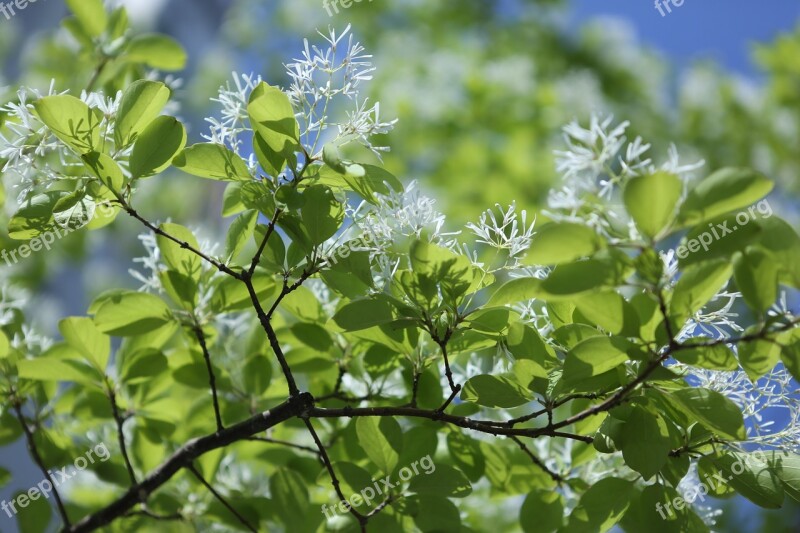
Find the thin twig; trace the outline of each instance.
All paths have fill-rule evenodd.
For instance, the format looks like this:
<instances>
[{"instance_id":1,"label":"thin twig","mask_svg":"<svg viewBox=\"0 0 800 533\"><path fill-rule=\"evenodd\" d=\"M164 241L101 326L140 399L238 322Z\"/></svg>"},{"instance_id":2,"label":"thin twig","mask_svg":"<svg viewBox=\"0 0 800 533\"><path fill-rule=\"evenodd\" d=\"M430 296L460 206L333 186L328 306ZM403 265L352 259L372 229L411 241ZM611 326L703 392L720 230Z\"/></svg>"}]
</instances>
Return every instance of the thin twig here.
<instances>
[{"instance_id":1,"label":"thin twig","mask_svg":"<svg viewBox=\"0 0 800 533\"><path fill-rule=\"evenodd\" d=\"M36 446L33 435L25 420L22 410L22 406L18 398L13 398L12 405L25 435L28 449L34 461L52 487L54 497L65 528L70 528L70 522L65 508L56 485L41 456Z\"/></svg>"},{"instance_id":2,"label":"thin twig","mask_svg":"<svg viewBox=\"0 0 800 533\"><path fill-rule=\"evenodd\" d=\"M561 483L565 480L561 475L551 470L528 448L522 440L515 436L509 436L510 439L517 443L520 448L531 460L534 464L550 476L556 483Z\"/></svg>"},{"instance_id":3,"label":"thin twig","mask_svg":"<svg viewBox=\"0 0 800 533\"><path fill-rule=\"evenodd\" d=\"M116 393L108 378L106 378L106 387L112 410L113 417L116 423L117 434L120 447L121 454L123 457L130 480L133 485L137 484L135 473L127 451L127 447L124 435L123 427L125 419L120 414L116 398Z\"/></svg>"},{"instance_id":4,"label":"thin twig","mask_svg":"<svg viewBox=\"0 0 800 533\"><path fill-rule=\"evenodd\" d=\"M219 449L246 438L255 435L308 411L313 405L313 398L308 392L292 397L278 406L225 429L202 437L189 440L159 466L110 504L96 512L85 517L70 527L65 527L63 531L71 533L82 533L96 530L110 523L130 510L137 504L147 500L150 495L167 482L179 471L191 464L194 460L208 452Z\"/></svg>"},{"instance_id":5,"label":"thin twig","mask_svg":"<svg viewBox=\"0 0 800 533\"><path fill-rule=\"evenodd\" d=\"M190 251L216 268L220 271L240 280L244 277L241 274L234 271L229 267L205 254L188 243L177 238L153 224L144 218L131 206L120 197L116 200L126 212L131 216L142 223L146 227L158 235L160 235L176 243L182 248Z\"/></svg>"},{"instance_id":6,"label":"thin twig","mask_svg":"<svg viewBox=\"0 0 800 533\"><path fill-rule=\"evenodd\" d=\"M225 507L248 529L254 533L258 533L257 529L250 524L219 492L215 490L213 486L207 482L200 472L195 467L193 464L189 464L186 468L201 482L221 504Z\"/></svg>"},{"instance_id":7,"label":"thin twig","mask_svg":"<svg viewBox=\"0 0 800 533\"><path fill-rule=\"evenodd\" d=\"M274 231L278 218L283 211L277 208L268 226L263 239L256 253L252 259L251 264L247 271L247 276L251 278L257 267L261 257L270 237Z\"/></svg>"},{"instance_id":8,"label":"thin twig","mask_svg":"<svg viewBox=\"0 0 800 533\"><path fill-rule=\"evenodd\" d=\"M303 420L317 447L323 463L328 472L333 487L337 495L342 503L347 503L347 499L344 495L341 489L340 484L325 448L318 436L309 418L305 417ZM349 511L356 519L359 523L363 531L368 518L368 517L360 513L348 504Z\"/></svg>"},{"instance_id":9,"label":"thin twig","mask_svg":"<svg viewBox=\"0 0 800 533\"><path fill-rule=\"evenodd\" d=\"M280 445L307 452L319 455L319 451L317 449L302 445L297 444L287 441L265 437L256 436L252 436L247 438L246 440L263 442L273 444Z\"/></svg>"},{"instance_id":10,"label":"thin twig","mask_svg":"<svg viewBox=\"0 0 800 533\"><path fill-rule=\"evenodd\" d=\"M222 421L216 385L216 379L211 360L204 333L199 325L195 325L192 329L201 347L203 354L209 379L209 383L212 393L213 405L216 423L217 431L223 430L224 426Z\"/></svg>"}]
</instances>

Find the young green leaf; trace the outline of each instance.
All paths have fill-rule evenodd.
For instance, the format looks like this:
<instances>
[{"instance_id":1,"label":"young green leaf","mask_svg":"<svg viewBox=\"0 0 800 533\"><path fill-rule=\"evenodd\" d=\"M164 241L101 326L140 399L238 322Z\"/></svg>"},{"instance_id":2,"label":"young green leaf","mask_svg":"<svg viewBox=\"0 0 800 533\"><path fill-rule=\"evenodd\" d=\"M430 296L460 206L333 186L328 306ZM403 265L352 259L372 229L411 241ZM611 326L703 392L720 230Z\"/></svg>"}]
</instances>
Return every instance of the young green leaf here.
<instances>
[{"instance_id":1,"label":"young green leaf","mask_svg":"<svg viewBox=\"0 0 800 533\"><path fill-rule=\"evenodd\" d=\"M590 256L603 247L604 243L600 237L593 229L581 224L566 222L553 222L544 226L533 236L528 254L524 260L526 264L545 265L556 265L571 262L581 258Z\"/></svg>"},{"instance_id":2,"label":"young green leaf","mask_svg":"<svg viewBox=\"0 0 800 533\"><path fill-rule=\"evenodd\" d=\"M242 158L222 145L211 143L200 143L188 147L173 160L173 165L186 173L203 178L225 181L248 181L252 179L247 165Z\"/></svg>"},{"instance_id":3,"label":"young green leaf","mask_svg":"<svg viewBox=\"0 0 800 533\"><path fill-rule=\"evenodd\" d=\"M82 155L82 159L87 166L108 189L117 193L121 192L124 182L124 176L122 171L118 164L109 156L105 154L97 152L90 152L90 153Z\"/></svg>"},{"instance_id":4,"label":"young green leaf","mask_svg":"<svg viewBox=\"0 0 800 533\"><path fill-rule=\"evenodd\" d=\"M160 115L170 97L170 90L163 83L149 80L137 80L125 90L119 105L115 127L115 140L118 147L123 147L128 145L156 118Z\"/></svg>"},{"instance_id":5,"label":"young green leaf","mask_svg":"<svg viewBox=\"0 0 800 533\"><path fill-rule=\"evenodd\" d=\"M125 57L129 61L143 63L152 68L165 71L178 71L185 67L187 59L186 52L179 43L170 37L159 34L142 34L134 37L130 42Z\"/></svg>"},{"instance_id":6,"label":"young green leaf","mask_svg":"<svg viewBox=\"0 0 800 533\"><path fill-rule=\"evenodd\" d=\"M115 336L132 336L156 330L173 320L172 314L168 306L159 298L153 295L145 293L128 291L122 291L108 297L97 310L94 319L96 325L101 332Z\"/></svg>"},{"instance_id":7,"label":"young green leaf","mask_svg":"<svg viewBox=\"0 0 800 533\"><path fill-rule=\"evenodd\" d=\"M111 346L109 337L99 331L91 318L85 317L69 317L60 321L58 327L65 341L101 372L105 372L109 359Z\"/></svg>"},{"instance_id":8,"label":"young green leaf","mask_svg":"<svg viewBox=\"0 0 800 533\"><path fill-rule=\"evenodd\" d=\"M133 178L146 177L156 174L164 170L171 164L173 159L185 146L187 138L186 129L176 118L167 116L160 116L151 122L138 137L134 145L130 160L130 168Z\"/></svg>"},{"instance_id":9,"label":"young green leaf","mask_svg":"<svg viewBox=\"0 0 800 533\"><path fill-rule=\"evenodd\" d=\"M530 402L532 395L525 387L506 377L486 374L472 377L465 384L461 393L461 400L471 402L487 407L512 408Z\"/></svg>"},{"instance_id":10,"label":"young green leaf","mask_svg":"<svg viewBox=\"0 0 800 533\"><path fill-rule=\"evenodd\" d=\"M693 189L689 193L678 213L677 222L684 227L702 223L720 215L742 208L754 203L768 194L773 189L773 183L763 175L749 169L733 168L722 168L703 180Z\"/></svg>"},{"instance_id":11,"label":"young green leaf","mask_svg":"<svg viewBox=\"0 0 800 533\"><path fill-rule=\"evenodd\" d=\"M676 205L681 196L683 185L679 177L671 172L659 171L654 173L631 178L625 186L623 194L625 205L640 232L650 238L656 237L670 222L674 214Z\"/></svg>"},{"instance_id":12,"label":"young green leaf","mask_svg":"<svg viewBox=\"0 0 800 533\"><path fill-rule=\"evenodd\" d=\"M102 0L66 0L67 5L77 19L84 30L92 37L98 37L105 31L108 21L106 12Z\"/></svg>"},{"instance_id":13,"label":"young green leaf","mask_svg":"<svg viewBox=\"0 0 800 533\"><path fill-rule=\"evenodd\" d=\"M397 421L391 417L361 417L356 419L356 429L361 447L373 463L378 466L386 475L392 472L398 464L399 456L402 451L403 439L402 431Z\"/></svg>"},{"instance_id":14,"label":"young green leaf","mask_svg":"<svg viewBox=\"0 0 800 533\"><path fill-rule=\"evenodd\" d=\"M78 98L64 94L44 97L33 103L34 110L42 122L52 131L55 136L74 150L77 154L83 154L100 149L100 132L99 125L103 115L97 111L92 109Z\"/></svg>"}]
</instances>

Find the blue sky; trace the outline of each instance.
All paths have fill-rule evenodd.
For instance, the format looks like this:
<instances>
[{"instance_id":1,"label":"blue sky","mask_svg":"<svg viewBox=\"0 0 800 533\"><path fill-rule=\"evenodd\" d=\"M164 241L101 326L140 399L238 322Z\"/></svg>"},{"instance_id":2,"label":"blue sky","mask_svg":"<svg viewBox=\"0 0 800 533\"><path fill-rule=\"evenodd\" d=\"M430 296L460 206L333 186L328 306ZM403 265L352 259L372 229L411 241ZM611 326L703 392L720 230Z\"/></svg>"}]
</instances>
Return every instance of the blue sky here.
<instances>
[{"instance_id":1,"label":"blue sky","mask_svg":"<svg viewBox=\"0 0 800 533\"><path fill-rule=\"evenodd\" d=\"M574 27L586 19L600 15L613 15L627 19L633 24L642 42L660 50L680 66L701 58L712 58L728 68L744 74L754 75L759 72L750 61L750 44L754 41L768 41L774 39L775 35L795 28L800 22L800 1L796 0L685 0L681 8L672 6L672 13L662 17L654 4L654 0L573 0L573 14L571 22Z\"/></svg>"}]
</instances>

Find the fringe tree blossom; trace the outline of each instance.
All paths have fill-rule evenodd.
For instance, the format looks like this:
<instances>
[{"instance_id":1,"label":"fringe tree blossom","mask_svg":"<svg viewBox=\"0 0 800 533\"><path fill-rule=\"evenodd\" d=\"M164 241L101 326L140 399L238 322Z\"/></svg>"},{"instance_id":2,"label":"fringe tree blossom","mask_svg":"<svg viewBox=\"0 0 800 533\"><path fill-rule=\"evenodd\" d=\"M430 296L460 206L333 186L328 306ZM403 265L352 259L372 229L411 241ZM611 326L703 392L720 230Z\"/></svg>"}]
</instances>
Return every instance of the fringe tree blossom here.
<instances>
[{"instance_id":1,"label":"fringe tree blossom","mask_svg":"<svg viewBox=\"0 0 800 533\"><path fill-rule=\"evenodd\" d=\"M309 154L316 156L325 130L335 125L339 133L331 142L343 145L355 140L378 155L389 148L371 144L370 136L388 133L397 121L382 122L380 118L380 107L378 102L369 107L368 100L360 95L361 84L372 79L372 73L375 69L370 61L372 56L364 53L364 47L353 38L350 24L338 36L335 30L329 29L328 35L319 33L327 43L327 47L321 48L304 40L303 56L286 65L287 72L292 81L287 92L297 112L296 117L300 125L301 136ZM333 123L329 118L334 99L344 95L354 108L346 113L346 121Z\"/></svg>"},{"instance_id":2,"label":"fringe tree blossom","mask_svg":"<svg viewBox=\"0 0 800 533\"><path fill-rule=\"evenodd\" d=\"M523 209L518 215L515 202L505 209L498 204L496 206L502 218L498 221L493 210L487 210L481 214L478 224L468 222L467 227L478 237L477 241L499 250L508 250L509 257L517 260L530 246L535 220L527 227L527 213Z\"/></svg>"}]
</instances>

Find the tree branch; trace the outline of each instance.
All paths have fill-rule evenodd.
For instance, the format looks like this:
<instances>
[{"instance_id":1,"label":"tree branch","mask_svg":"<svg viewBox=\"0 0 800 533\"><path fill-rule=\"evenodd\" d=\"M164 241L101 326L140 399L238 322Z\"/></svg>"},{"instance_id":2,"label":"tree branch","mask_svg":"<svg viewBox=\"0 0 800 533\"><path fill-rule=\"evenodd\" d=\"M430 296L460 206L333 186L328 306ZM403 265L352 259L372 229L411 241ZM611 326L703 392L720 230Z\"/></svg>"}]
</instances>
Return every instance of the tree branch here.
<instances>
[{"instance_id":1,"label":"tree branch","mask_svg":"<svg viewBox=\"0 0 800 533\"><path fill-rule=\"evenodd\" d=\"M124 420L120 414L118 405L116 399L116 393L108 378L106 378L106 386L109 399L112 409L113 417L116 423L117 434L120 447L121 454L123 457L128 474L132 485L135 485L137 482L133 467L128 454L123 430Z\"/></svg>"},{"instance_id":2,"label":"tree branch","mask_svg":"<svg viewBox=\"0 0 800 533\"><path fill-rule=\"evenodd\" d=\"M340 484L325 448L318 436L309 418L303 420L319 451L320 457L329 475L333 487L337 495L342 503L347 503L347 499L341 490ZM362 531L366 531L365 526L368 520L366 516L361 514L348 504L349 511L358 521Z\"/></svg>"},{"instance_id":3,"label":"tree branch","mask_svg":"<svg viewBox=\"0 0 800 533\"><path fill-rule=\"evenodd\" d=\"M131 510L136 504L146 501L151 494L168 481L180 470L189 466L196 459L206 453L254 435L292 418L297 417L309 411L313 406L313 399L310 394L304 393L293 396L273 409L258 414L242 422L206 436L190 440L136 485L130 488L116 500L104 508L82 519L71 527L65 526L64 532L74 533L89 532L106 525Z\"/></svg>"},{"instance_id":4,"label":"tree branch","mask_svg":"<svg viewBox=\"0 0 800 533\"><path fill-rule=\"evenodd\" d=\"M56 503L65 528L70 527L70 522L65 508L55 483L44 462L36 446L33 435L25 420L22 410L22 406L18 398L12 399L12 405L16 413L17 417L26 437L27 446L32 457L39 468L51 486Z\"/></svg>"},{"instance_id":5,"label":"tree branch","mask_svg":"<svg viewBox=\"0 0 800 533\"><path fill-rule=\"evenodd\" d=\"M528 447L522 440L515 436L508 437L519 445L520 448L531 460L534 464L546 473L557 483L561 483L565 480L561 475L549 469Z\"/></svg>"},{"instance_id":6,"label":"tree branch","mask_svg":"<svg viewBox=\"0 0 800 533\"><path fill-rule=\"evenodd\" d=\"M216 423L217 431L221 431L224 427L221 417L218 395L216 387L216 380L215 375L211 361L210 354L206 342L205 336L200 326L196 325L192 329L201 347L203 354L209 378L209 383L212 394L213 405Z\"/></svg>"},{"instance_id":7,"label":"tree branch","mask_svg":"<svg viewBox=\"0 0 800 533\"><path fill-rule=\"evenodd\" d=\"M254 533L258 533L256 528L251 525L222 495L211 486L194 466L193 464L189 464L186 468L203 484L220 503L224 506L248 529Z\"/></svg>"}]
</instances>

